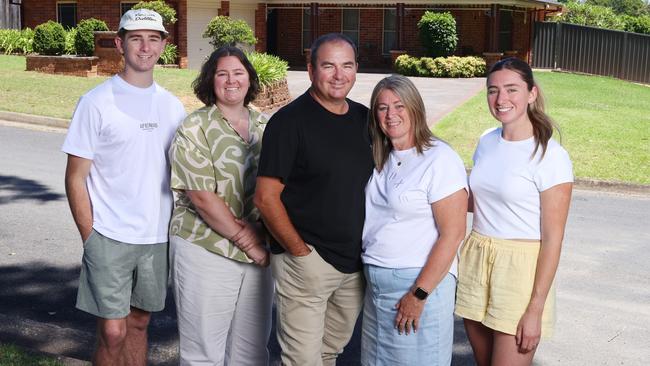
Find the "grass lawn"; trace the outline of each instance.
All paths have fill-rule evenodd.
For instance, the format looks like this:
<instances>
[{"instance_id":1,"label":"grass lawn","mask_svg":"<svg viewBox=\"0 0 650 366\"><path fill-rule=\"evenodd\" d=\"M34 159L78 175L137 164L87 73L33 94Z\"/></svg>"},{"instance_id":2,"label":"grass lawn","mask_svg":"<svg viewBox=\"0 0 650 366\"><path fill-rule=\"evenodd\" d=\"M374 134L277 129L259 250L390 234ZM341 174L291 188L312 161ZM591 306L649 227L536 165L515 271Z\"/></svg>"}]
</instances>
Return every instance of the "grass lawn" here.
<instances>
[{"instance_id":1,"label":"grass lawn","mask_svg":"<svg viewBox=\"0 0 650 366\"><path fill-rule=\"evenodd\" d=\"M25 71L25 58L21 56L14 56L0 55L0 110L62 118L67 119L71 117L79 97L93 87L108 79L104 77L85 78L81 77L55 75ZM198 73L192 70L164 69L155 70L155 77L157 82L179 97L189 112L199 107L203 104L194 97L191 87L191 83Z\"/></svg>"},{"instance_id":2,"label":"grass lawn","mask_svg":"<svg viewBox=\"0 0 650 366\"><path fill-rule=\"evenodd\" d=\"M574 171L577 177L646 184L650 184L650 87L635 84L611 78L550 72L537 72L536 76L546 96L549 113L560 126L562 134L561 143L568 149L574 164ZM25 71L25 58L21 56L10 56L0 55L0 110L56 117L70 119L79 96L106 79L105 77L91 78L52 75ZM499 125L488 112L484 91L446 117L434 127L434 132L447 141L461 154L467 166L472 166L471 156L481 133L487 128ZM155 74L156 81L179 97L188 112L202 106L191 91L191 83L198 71L171 69L156 69Z\"/></svg>"},{"instance_id":3,"label":"grass lawn","mask_svg":"<svg viewBox=\"0 0 650 366\"><path fill-rule=\"evenodd\" d=\"M560 127L561 139L555 133L553 137L560 141L569 152L573 161L575 177L646 184L650 184L650 87L635 84L611 78L551 72L536 72L535 76L546 97L547 111ZM434 133L449 142L459 153L468 167L472 166L471 158L480 134L488 128L500 125L491 115L487 107L485 90L439 122L434 128Z\"/></svg>"},{"instance_id":4,"label":"grass lawn","mask_svg":"<svg viewBox=\"0 0 650 366\"><path fill-rule=\"evenodd\" d=\"M6 344L0 344L0 366L42 366L63 366L63 364L52 357L42 356L37 356L30 354L17 346Z\"/></svg>"}]
</instances>

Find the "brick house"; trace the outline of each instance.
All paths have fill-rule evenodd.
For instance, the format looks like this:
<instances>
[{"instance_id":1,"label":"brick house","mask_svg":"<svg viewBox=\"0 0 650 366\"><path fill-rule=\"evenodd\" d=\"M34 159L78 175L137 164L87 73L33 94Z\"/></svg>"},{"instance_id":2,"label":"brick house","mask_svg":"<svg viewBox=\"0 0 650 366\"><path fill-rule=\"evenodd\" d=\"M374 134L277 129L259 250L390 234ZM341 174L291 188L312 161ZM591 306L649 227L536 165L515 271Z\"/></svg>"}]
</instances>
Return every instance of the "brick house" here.
<instances>
[{"instance_id":1,"label":"brick house","mask_svg":"<svg viewBox=\"0 0 650 366\"><path fill-rule=\"evenodd\" d=\"M178 22L169 29L172 41L178 45L180 67L198 68L213 47L201 36L208 21L217 15L226 15L246 21L254 31L258 41L255 49L277 55L297 67L304 66L304 51L317 36L331 32L341 32L351 37L358 44L360 67L386 69L391 65L390 50L401 50L413 55L420 55L423 51L418 38L416 25L425 11L450 11L456 19L459 39L456 55L481 55L486 52L503 52L516 55L530 61L533 29L535 20L543 20L549 13L561 11L562 5L552 0L403 0L399 3L382 0L336 0L312 2L293 0L236 0L230 1L208 0L170 0L165 1L177 10ZM32 27L51 19L56 20L67 26L73 26L82 19L93 17L105 20L110 29L117 29L121 14L139 1L101 0L21 0L23 26Z\"/></svg>"}]
</instances>

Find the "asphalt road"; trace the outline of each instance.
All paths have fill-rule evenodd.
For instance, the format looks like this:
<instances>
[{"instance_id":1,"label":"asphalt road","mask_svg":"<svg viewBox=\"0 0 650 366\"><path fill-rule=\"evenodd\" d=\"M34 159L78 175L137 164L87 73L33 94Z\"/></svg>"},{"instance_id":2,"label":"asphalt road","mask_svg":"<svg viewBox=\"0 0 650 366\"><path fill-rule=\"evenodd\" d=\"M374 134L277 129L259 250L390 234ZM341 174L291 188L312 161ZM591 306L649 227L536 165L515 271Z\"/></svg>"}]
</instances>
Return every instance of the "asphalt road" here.
<instances>
[{"instance_id":1,"label":"asphalt road","mask_svg":"<svg viewBox=\"0 0 650 366\"><path fill-rule=\"evenodd\" d=\"M74 309L74 305L81 252L81 243L67 206L63 182L65 155L59 151L64 137L62 132L27 129L0 123L0 262L0 342L11 342L42 351L88 360L94 340L94 322L91 316ZM535 365L645 365L650 358L650 271L647 264L650 260L649 196L579 190L575 190L562 258L556 281L558 313L555 337L540 344ZM150 365L175 364L177 339L173 304L170 296L166 310L154 315L150 330L152 347ZM457 321L453 365L472 365L471 353L461 326ZM359 339L356 333L338 365L358 365ZM270 342L273 360L278 358L277 344L273 338Z\"/></svg>"}]
</instances>

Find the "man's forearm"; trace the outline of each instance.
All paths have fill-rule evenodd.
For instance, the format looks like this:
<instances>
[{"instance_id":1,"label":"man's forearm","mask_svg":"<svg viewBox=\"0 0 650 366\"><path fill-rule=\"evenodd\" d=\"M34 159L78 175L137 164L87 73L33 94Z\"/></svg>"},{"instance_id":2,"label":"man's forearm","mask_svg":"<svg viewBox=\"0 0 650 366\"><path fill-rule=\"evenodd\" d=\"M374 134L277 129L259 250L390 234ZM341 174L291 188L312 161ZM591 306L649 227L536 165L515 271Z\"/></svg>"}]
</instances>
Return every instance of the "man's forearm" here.
<instances>
[{"instance_id":1,"label":"man's forearm","mask_svg":"<svg viewBox=\"0 0 650 366\"><path fill-rule=\"evenodd\" d=\"M65 186L71 212L82 239L84 242L89 236L92 230L93 221L92 208L85 181L85 179L76 179L72 177L66 177Z\"/></svg>"}]
</instances>

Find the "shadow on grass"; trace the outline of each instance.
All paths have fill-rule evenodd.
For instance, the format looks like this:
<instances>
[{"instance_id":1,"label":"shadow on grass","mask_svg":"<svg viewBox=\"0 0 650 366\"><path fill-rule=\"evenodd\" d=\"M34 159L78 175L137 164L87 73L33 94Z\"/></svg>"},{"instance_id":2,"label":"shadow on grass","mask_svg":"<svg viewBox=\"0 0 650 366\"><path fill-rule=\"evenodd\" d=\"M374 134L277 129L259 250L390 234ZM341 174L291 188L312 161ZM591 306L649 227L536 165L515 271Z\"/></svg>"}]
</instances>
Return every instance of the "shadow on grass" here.
<instances>
[{"instance_id":1,"label":"shadow on grass","mask_svg":"<svg viewBox=\"0 0 650 366\"><path fill-rule=\"evenodd\" d=\"M5 204L19 200L29 200L44 203L63 199L65 196L61 194L53 192L46 186L36 181L29 179L24 179L19 177L0 175L0 204Z\"/></svg>"}]
</instances>

